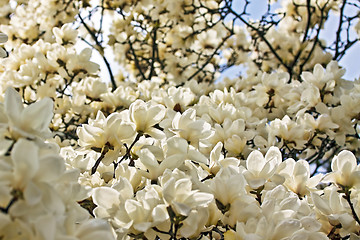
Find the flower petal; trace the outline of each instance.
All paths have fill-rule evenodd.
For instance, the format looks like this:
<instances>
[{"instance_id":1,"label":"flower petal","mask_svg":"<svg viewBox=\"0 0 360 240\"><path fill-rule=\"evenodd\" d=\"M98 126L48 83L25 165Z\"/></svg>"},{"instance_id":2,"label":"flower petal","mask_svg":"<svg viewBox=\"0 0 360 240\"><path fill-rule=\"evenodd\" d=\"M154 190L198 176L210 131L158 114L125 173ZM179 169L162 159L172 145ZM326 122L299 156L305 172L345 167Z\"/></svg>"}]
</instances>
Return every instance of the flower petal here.
<instances>
[{"instance_id":1,"label":"flower petal","mask_svg":"<svg viewBox=\"0 0 360 240\"><path fill-rule=\"evenodd\" d=\"M52 119L53 115L53 101L49 98L45 98L41 100L28 106L28 107L24 109L21 115L21 120L29 126L27 128L38 131L42 133L49 131L49 125ZM48 136L43 136L46 137Z\"/></svg>"},{"instance_id":2,"label":"flower petal","mask_svg":"<svg viewBox=\"0 0 360 240\"><path fill-rule=\"evenodd\" d=\"M26 140L21 138L16 142L12 151L11 156L14 166L14 173L16 181L23 186L26 185L29 180L34 177L37 172L39 168L38 151L39 151L38 146L34 142Z\"/></svg>"},{"instance_id":3,"label":"flower petal","mask_svg":"<svg viewBox=\"0 0 360 240\"><path fill-rule=\"evenodd\" d=\"M249 171L256 172L260 172L262 169L265 163L265 160L261 152L257 150L253 150L249 155L246 161L246 166Z\"/></svg>"},{"instance_id":4,"label":"flower petal","mask_svg":"<svg viewBox=\"0 0 360 240\"><path fill-rule=\"evenodd\" d=\"M8 36L6 34L2 33L0 33L0 43L4 43L8 41Z\"/></svg>"},{"instance_id":5,"label":"flower petal","mask_svg":"<svg viewBox=\"0 0 360 240\"><path fill-rule=\"evenodd\" d=\"M24 108L23 105L21 98L17 91L12 88L7 88L6 92L5 93L5 98L4 103L5 111L8 116L10 121L13 122L13 121L16 122L20 119L21 113L22 112Z\"/></svg>"},{"instance_id":6,"label":"flower petal","mask_svg":"<svg viewBox=\"0 0 360 240\"><path fill-rule=\"evenodd\" d=\"M119 197L119 192L109 187L100 187L95 189L94 188L93 196L93 200L95 204L106 209L110 209L113 205L118 205L120 204Z\"/></svg>"}]
</instances>

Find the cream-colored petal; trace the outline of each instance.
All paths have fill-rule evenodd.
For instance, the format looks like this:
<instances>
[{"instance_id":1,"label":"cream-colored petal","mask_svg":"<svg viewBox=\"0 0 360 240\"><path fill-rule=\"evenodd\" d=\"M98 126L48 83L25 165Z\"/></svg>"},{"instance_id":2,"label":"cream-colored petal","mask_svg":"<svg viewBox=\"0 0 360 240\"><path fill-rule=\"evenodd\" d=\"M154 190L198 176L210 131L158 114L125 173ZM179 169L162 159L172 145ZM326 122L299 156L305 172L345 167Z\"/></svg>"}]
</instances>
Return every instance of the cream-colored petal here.
<instances>
[{"instance_id":1,"label":"cream-colored petal","mask_svg":"<svg viewBox=\"0 0 360 240\"><path fill-rule=\"evenodd\" d=\"M269 162L269 161L273 161L274 163L273 162L274 166L276 164L280 164L282 161L282 155L280 151L277 147L273 147L273 146L269 148L265 156L265 160Z\"/></svg>"},{"instance_id":2,"label":"cream-colored petal","mask_svg":"<svg viewBox=\"0 0 360 240\"><path fill-rule=\"evenodd\" d=\"M261 152L257 150L253 150L249 155L246 161L246 166L249 171L256 172L260 172L262 169L265 163L265 160Z\"/></svg>"},{"instance_id":3,"label":"cream-colored petal","mask_svg":"<svg viewBox=\"0 0 360 240\"><path fill-rule=\"evenodd\" d=\"M107 187L100 187L93 190L93 200L95 204L106 209L109 209L120 204L119 197L119 192L111 188Z\"/></svg>"},{"instance_id":4,"label":"cream-colored petal","mask_svg":"<svg viewBox=\"0 0 360 240\"><path fill-rule=\"evenodd\" d=\"M28 128L34 129L34 130L42 132L48 129L53 116L53 101L49 98L45 98L43 99L30 105L24 109L21 115L21 120L22 120L24 124L28 124Z\"/></svg>"},{"instance_id":5,"label":"cream-colored petal","mask_svg":"<svg viewBox=\"0 0 360 240\"><path fill-rule=\"evenodd\" d=\"M24 108L23 105L21 97L17 91L12 88L7 88L6 92L5 93L4 105L6 114L8 115L10 121L13 122L18 122L21 118L21 114Z\"/></svg>"},{"instance_id":6,"label":"cream-colored petal","mask_svg":"<svg viewBox=\"0 0 360 240\"><path fill-rule=\"evenodd\" d=\"M15 179L19 184L23 186L27 184L27 182L35 176L39 168L39 164L38 153L39 151L37 146L34 142L26 140L21 138L15 144L12 151L11 156L14 166L14 171Z\"/></svg>"}]
</instances>

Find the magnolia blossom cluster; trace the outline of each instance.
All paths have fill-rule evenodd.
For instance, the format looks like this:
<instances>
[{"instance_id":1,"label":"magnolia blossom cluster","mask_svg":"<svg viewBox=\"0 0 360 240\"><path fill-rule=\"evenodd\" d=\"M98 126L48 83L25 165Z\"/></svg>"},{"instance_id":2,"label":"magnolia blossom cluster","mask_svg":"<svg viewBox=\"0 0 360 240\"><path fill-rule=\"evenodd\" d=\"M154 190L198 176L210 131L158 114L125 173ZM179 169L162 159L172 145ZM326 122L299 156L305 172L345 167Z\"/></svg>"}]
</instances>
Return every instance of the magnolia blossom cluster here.
<instances>
[{"instance_id":1,"label":"magnolia blossom cluster","mask_svg":"<svg viewBox=\"0 0 360 240\"><path fill-rule=\"evenodd\" d=\"M21 97L13 88L8 88L5 93L4 102L0 104L1 120L0 124L1 140L0 161L1 169L0 173L1 177L0 184L1 193L0 204L0 239L94 239L100 237L107 239L113 239L113 235L106 221L90 218L89 213L78 204L89 197L90 193L78 183L79 171L75 169L67 170L63 159L59 154L59 146L44 140L52 135L49 129L49 125L53 115L53 102L48 97L31 105L24 107Z\"/></svg>"},{"instance_id":2,"label":"magnolia blossom cluster","mask_svg":"<svg viewBox=\"0 0 360 240\"><path fill-rule=\"evenodd\" d=\"M308 239L360 239L360 127L360 80L349 81L343 78L345 71L318 37L330 12L337 11L342 18L347 2L327 0L283 0L276 14L267 14L260 21L246 20L248 0L243 13L235 10L233 1L198 0L138 1L119 0L87 1L31 1L0 1L0 31L0 43L5 43L1 49L0 90L0 239L88 240L93 239L224 239L228 240L253 239L285 240ZM243 75L214 82L225 68L241 64L247 71ZM106 52L112 48L115 61L121 65L120 73L114 73ZM103 60L111 82L105 80L98 64ZM336 56L343 55L341 41L334 47ZM91 58L93 51L97 51L101 59ZM346 19L351 26L358 17ZM79 41L86 43L90 48L79 47ZM358 22L354 30L360 32Z\"/></svg>"},{"instance_id":3,"label":"magnolia blossom cluster","mask_svg":"<svg viewBox=\"0 0 360 240\"><path fill-rule=\"evenodd\" d=\"M131 105L130 109L107 117L99 113L96 119L79 129L79 144L82 148L77 150L69 147L60 148L55 144L44 140L51 136L49 126L52 116L53 100L45 98L26 107L22 104L22 99L14 89L7 88L1 108L2 113L1 126L2 140L1 159L1 215L0 236L4 239L29 238L40 239L127 239L132 238L161 239L195 238L208 239L330 239L346 238L359 239L359 204L360 168L353 153L344 149L332 159L330 173L311 176L309 162L288 158L284 161L279 148L270 146L265 155L255 149L244 159L224 156L222 141L218 142L207 157L200 152L202 140L208 138L206 121L195 120L190 111L187 117L180 116L190 129L192 124L196 135L168 127L170 138L153 128L165 117L162 113L165 108L138 100ZM99 157L107 153L129 139L138 145L131 144L132 156L123 161L113 156L113 160L118 164L114 172L105 159L91 176L89 166L93 165L98 153L88 151L89 146L100 143L92 147L95 151L105 142ZM104 125L115 126L123 131L103 131ZM142 113L143 121L138 121L137 113ZM141 135L131 140L131 133ZM178 121L175 126L179 127L183 124ZM104 150L105 145L110 150Z\"/></svg>"},{"instance_id":4,"label":"magnolia blossom cluster","mask_svg":"<svg viewBox=\"0 0 360 240\"><path fill-rule=\"evenodd\" d=\"M110 88L101 93L98 100L88 101L98 111L95 118L77 129L80 146L93 150L97 148L99 153L107 143L115 151L127 152L124 144L140 148L145 145L154 145L164 148L168 140L177 137L185 140L190 149L194 149L203 156L208 156L218 142L223 143L223 153L227 156L245 159L252 150L256 149L264 152L272 146L278 146L286 158L305 159L311 162L323 161L342 149L348 149L359 155L358 121L360 90L358 81L351 82L343 79L344 70L334 60L324 68L317 64L312 72L302 72L301 81L294 80L289 83L289 75L285 73L258 73L245 79L225 80L217 85L212 86L190 82L181 87L162 88L154 82L141 82L136 86L130 83L123 83L112 94ZM95 84L88 86L89 90L83 89L81 93L85 99L98 90ZM105 114L109 109L117 111L107 116ZM127 90L130 96L119 95ZM325 167L330 168L329 159Z\"/></svg>"},{"instance_id":5,"label":"magnolia blossom cluster","mask_svg":"<svg viewBox=\"0 0 360 240\"><path fill-rule=\"evenodd\" d=\"M56 130L48 128L53 118L53 100L46 97L25 107L21 96L12 88L6 89L1 107L1 137L2 191L1 206L2 226L0 233L4 240L24 236L44 239L59 239L70 236L74 239L93 239L98 236L111 239L134 239L138 238L157 239L192 238L209 239L318 239L359 238L359 206L360 166L356 161L357 147L349 142L356 137L342 137L341 128L347 126L338 122L356 118L354 107L345 101L356 101L357 84L340 79L343 73L335 61L324 69L318 64L312 72L303 72L303 82L287 84L287 74L279 73L270 75L265 73L255 79L251 89L244 88L239 92L241 82L226 82L221 84L234 84L228 89L216 89L199 98L191 86L171 87L166 91L155 85L150 100L140 98L148 94L137 93L137 100L109 114L103 111L110 105L105 103L94 119L90 119L76 129L78 140L76 146L68 146L63 142L59 142ZM324 137L330 139L341 148L350 150L337 151L331 159L330 173L313 175L314 171L304 157L321 149ZM290 95L298 97L304 101L291 102L282 98L285 87ZM331 90L330 81L334 81L333 91L341 95L322 93L318 88ZM315 88L315 93L310 96L298 87ZM282 118L275 118L282 110L289 113ZM256 118L266 119L262 126ZM246 100L258 107L246 106ZM260 91L269 96L261 99ZM330 104L337 101L339 105L333 108ZM319 93L317 101L310 98L316 97L316 89ZM318 81L326 77L331 80ZM338 116L341 109L342 118ZM302 147L308 150L301 152Z\"/></svg>"}]
</instances>

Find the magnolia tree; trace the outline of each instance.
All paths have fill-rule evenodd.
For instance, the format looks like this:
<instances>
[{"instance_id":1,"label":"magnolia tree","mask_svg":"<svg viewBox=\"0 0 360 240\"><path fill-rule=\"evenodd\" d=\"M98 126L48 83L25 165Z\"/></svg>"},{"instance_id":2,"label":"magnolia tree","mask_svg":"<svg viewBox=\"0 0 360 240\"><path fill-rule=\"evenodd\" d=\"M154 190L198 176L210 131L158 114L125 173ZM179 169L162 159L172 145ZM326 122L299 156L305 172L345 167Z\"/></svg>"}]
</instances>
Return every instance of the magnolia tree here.
<instances>
[{"instance_id":1,"label":"magnolia tree","mask_svg":"<svg viewBox=\"0 0 360 240\"><path fill-rule=\"evenodd\" d=\"M218 239L235 240L360 239L360 79L343 79L345 70L339 62L359 40L360 30L359 16L360 4L355 0L303 0L263 1L255 5L249 1L215 0L42 0L1 0L0 5L0 40L3 44L0 77L0 240L29 239L49 240L138 239ZM331 15L334 22L332 39L322 39L325 24ZM264 13L256 20L252 9L260 4L265 6ZM239 68L239 74L219 79L228 68Z\"/></svg>"}]
</instances>

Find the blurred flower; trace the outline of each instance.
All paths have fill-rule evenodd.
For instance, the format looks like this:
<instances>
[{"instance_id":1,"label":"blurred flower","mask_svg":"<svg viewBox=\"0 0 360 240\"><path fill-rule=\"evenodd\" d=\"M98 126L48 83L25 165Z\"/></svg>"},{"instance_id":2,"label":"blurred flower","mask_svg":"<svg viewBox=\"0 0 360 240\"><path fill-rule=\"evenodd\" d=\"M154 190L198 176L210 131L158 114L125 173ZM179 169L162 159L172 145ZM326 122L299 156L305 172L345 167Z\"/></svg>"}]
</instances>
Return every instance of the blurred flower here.
<instances>
[{"instance_id":1,"label":"blurred flower","mask_svg":"<svg viewBox=\"0 0 360 240\"><path fill-rule=\"evenodd\" d=\"M0 44L3 43L7 42L8 38L8 36L6 34L2 33L0 33ZM8 53L2 48L0 48L0 57L3 58L8 56Z\"/></svg>"},{"instance_id":2,"label":"blurred flower","mask_svg":"<svg viewBox=\"0 0 360 240\"><path fill-rule=\"evenodd\" d=\"M52 182L58 179L62 175L65 170L65 166L61 157L54 153L47 153L46 151L42 150L32 141L21 138L15 143L11 154L11 158L13 166L13 180L12 187L17 190L21 191L27 204L32 205L40 201L44 191L43 183L48 182Z\"/></svg>"},{"instance_id":3,"label":"blurred flower","mask_svg":"<svg viewBox=\"0 0 360 240\"><path fill-rule=\"evenodd\" d=\"M76 38L78 34L77 30L73 29L70 24L65 24L60 28L54 27L53 30L52 30L55 37L57 43L60 44L64 45L69 44L75 44L76 40Z\"/></svg>"},{"instance_id":4,"label":"blurred flower","mask_svg":"<svg viewBox=\"0 0 360 240\"><path fill-rule=\"evenodd\" d=\"M90 240L94 239L111 240L115 240L115 238L108 223L105 220L101 219L90 219L78 225L74 234L75 238L79 240Z\"/></svg>"},{"instance_id":5,"label":"blurred flower","mask_svg":"<svg viewBox=\"0 0 360 240\"><path fill-rule=\"evenodd\" d=\"M20 137L26 137L32 139L38 137L43 139L51 136L49 125L53 116L53 101L49 98L45 98L28 106L24 108L21 97L13 88L8 88L5 93L4 109L8 119L8 123L9 129L11 135L14 139L18 139Z\"/></svg>"}]
</instances>

